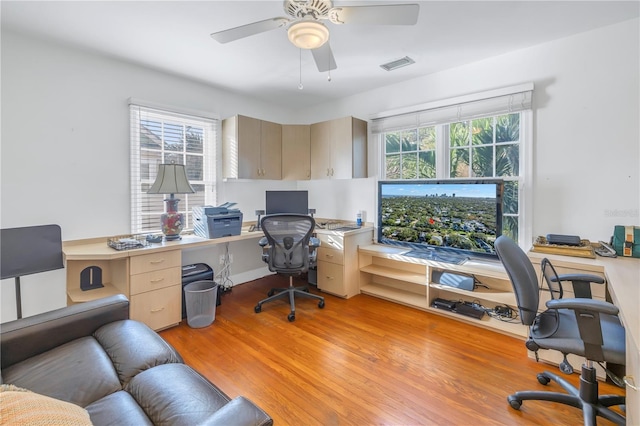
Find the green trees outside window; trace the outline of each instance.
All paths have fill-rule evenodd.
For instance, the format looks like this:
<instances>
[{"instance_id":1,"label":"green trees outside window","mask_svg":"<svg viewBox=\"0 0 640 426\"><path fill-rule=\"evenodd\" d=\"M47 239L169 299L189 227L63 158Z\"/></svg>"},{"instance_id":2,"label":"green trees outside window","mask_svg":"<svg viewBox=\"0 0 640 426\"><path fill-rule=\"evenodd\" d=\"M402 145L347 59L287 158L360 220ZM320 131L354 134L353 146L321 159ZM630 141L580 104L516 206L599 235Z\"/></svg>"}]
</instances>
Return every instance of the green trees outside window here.
<instances>
[{"instance_id":1,"label":"green trees outside window","mask_svg":"<svg viewBox=\"0 0 640 426\"><path fill-rule=\"evenodd\" d=\"M503 201L503 226L502 233L517 241L519 221L519 195L518 186L520 175L521 113L512 113L503 115L484 117L441 125L402 130L384 134L385 179L431 179L440 178L436 172L436 159L439 155L441 160L447 164L445 177L453 179L460 178L501 178L505 181ZM442 134L441 141L437 137L439 126Z\"/></svg>"}]
</instances>

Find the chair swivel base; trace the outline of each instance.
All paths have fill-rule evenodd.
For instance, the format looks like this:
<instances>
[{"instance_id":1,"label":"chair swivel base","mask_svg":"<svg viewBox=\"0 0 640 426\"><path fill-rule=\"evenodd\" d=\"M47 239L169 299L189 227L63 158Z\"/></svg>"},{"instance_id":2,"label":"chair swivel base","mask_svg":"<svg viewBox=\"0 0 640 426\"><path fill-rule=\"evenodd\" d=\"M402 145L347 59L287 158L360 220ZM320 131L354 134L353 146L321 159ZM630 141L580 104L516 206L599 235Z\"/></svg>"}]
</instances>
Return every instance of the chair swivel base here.
<instances>
[{"instance_id":1,"label":"chair swivel base","mask_svg":"<svg viewBox=\"0 0 640 426\"><path fill-rule=\"evenodd\" d=\"M537 375L537 379L541 384L546 385L552 380L560 385L567 393L563 393L543 391L521 391L508 396L507 400L513 409L519 410L524 400L550 401L572 406L581 409L583 413L585 426L595 426L597 415L605 418L618 425L625 425L625 418L608 407L625 404L625 397L617 395L606 395L598 397L598 385L593 367L583 366L580 381L580 389L576 388L570 383L558 375L546 371Z\"/></svg>"},{"instance_id":2,"label":"chair swivel base","mask_svg":"<svg viewBox=\"0 0 640 426\"><path fill-rule=\"evenodd\" d=\"M310 293L306 286L302 286L294 287L292 282L293 278L290 276L290 286L287 288L277 288L271 289L268 293L268 297L258 302L254 309L255 313L260 313L262 309L262 304L268 302L279 299L289 298L290 306L291 310L287 318L291 322L295 320L295 295L299 296L319 300L318 306L321 310L325 305L324 297Z\"/></svg>"}]
</instances>

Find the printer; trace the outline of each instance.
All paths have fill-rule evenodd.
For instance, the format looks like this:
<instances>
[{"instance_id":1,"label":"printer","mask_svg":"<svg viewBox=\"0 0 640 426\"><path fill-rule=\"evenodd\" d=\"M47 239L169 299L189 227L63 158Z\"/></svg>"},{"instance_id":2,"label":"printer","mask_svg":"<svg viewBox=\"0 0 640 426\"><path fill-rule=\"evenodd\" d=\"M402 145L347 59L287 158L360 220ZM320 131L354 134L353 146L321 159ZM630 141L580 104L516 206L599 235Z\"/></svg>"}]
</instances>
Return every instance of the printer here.
<instances>
[{"instance_id":1,"label":"printer","mask_svg":"<svg viewBox=\"0 0 640 426\"><path fill-rule=\"evenodd\" d=\"M209 239L240 235L242 226L243 216L239 209L231 208L237 203L226 203L216 207L212 206L199 206L193 207L194 233L198 236Z\"/></svg>"}]
</instances>

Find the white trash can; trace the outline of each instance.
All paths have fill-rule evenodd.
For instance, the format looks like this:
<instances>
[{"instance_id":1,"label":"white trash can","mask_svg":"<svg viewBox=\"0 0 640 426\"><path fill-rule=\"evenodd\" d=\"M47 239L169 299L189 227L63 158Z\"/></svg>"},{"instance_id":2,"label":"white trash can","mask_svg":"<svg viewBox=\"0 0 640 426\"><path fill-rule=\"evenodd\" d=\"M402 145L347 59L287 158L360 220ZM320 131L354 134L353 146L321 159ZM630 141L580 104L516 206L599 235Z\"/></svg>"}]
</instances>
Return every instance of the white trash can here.
<instances>
[{"instance_id":1,"label":"white trash can","mask_svg":"<svg viewBox=\"0 0 640 426\"><path fill-rule=\"evenodd\" d=\"M185 286L184 290L187 318L188 325L193 328L200 328L209 326L215 319L215 315L217 295L217 290L218 284L213 281L205 280L200 281L196 281Z\"/></svg>"}]
</instances>

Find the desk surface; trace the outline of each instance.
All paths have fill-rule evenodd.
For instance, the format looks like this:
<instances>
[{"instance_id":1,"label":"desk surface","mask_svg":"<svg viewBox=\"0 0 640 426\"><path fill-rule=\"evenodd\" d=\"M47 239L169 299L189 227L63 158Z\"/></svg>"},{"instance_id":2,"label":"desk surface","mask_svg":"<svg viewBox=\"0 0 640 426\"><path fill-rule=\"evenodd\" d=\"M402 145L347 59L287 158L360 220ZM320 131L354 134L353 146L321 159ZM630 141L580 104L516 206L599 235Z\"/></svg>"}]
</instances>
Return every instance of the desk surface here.
<instances>
[{"instance_id":1,"label":"desk surface","mask_svg":"<svg viewBox=\"0 0 640 426\"><path fill-rule=\"evenodd\" d=\"M108 246L107 243L108 237L80 240L67 241L63 242L63 251L66 260L107 260L118 259L148 254L154 252L158 252L179 249L187 249L252 239L259 239L265 235L261 232L257 231L249 232L249 227L243 227L240 235L210 239L203 238L195 235L183 235L180 240L157 243L153 243L146 247L118 251ZM343 235L359 233L371 228L370 224L360 228L348 230L315 229L315 233L326 234Z\"/></svg>"}]
</instances>

